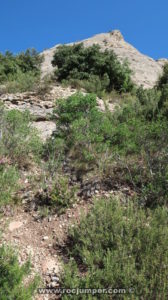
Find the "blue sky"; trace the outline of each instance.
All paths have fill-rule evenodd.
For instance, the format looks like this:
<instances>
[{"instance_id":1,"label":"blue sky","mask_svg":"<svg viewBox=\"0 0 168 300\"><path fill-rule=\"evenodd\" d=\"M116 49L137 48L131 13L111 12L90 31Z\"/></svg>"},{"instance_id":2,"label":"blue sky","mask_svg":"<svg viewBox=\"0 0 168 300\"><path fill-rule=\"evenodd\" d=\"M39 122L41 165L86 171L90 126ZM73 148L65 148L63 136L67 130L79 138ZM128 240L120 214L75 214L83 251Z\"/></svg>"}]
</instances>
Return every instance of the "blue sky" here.
<instances>
[{"instance_id":1,"label":"blue sky","mask_svg":"<svg viewBox=\"0 0 168 300\"><path fill-rule=\"evenodd\" d=\"M106 32L115 29L120 29L126 40L136 47L143 53L155 58L168 57L168 1L166 0L89 0L0 0L0 52L7 50L16 53L27 48L33 47L40 51L53 46L59 43L65 43L86 38L98 33Z\"/></svg>"}]
</instances>

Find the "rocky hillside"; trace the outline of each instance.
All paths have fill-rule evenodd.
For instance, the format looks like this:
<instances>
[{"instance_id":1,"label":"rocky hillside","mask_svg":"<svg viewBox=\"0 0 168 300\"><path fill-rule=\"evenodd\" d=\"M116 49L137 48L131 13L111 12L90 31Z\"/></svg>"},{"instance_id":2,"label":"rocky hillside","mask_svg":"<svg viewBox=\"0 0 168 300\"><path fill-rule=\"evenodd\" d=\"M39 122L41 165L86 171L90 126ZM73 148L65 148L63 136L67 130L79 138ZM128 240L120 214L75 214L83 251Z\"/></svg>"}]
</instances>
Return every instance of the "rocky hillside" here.
<instances>
[{"instance_id":1,"label":"rocky hillside","mask_svg":"<svg viewBox=\"0 0 168 300\"><path fill-rule=\"evenodd\" d=\"M74 68L71 62L76 60L76 78L57 75L57 80L48 77L41 80L41 57L36 53L28 51L18 55L7 54L1 55L0 68L0 235L0 300L37 300L74 299L80 300L91 299L109 299L108 290L115 294L114 298L118 299L116 294L127 294L129 299L167 299L168 289L167 283L168 273L168 243L168 134L168 67L166 63L156 89L135 89L130 76L130 70L123 68L112 53L104 53L95 47L91 49L75 46L74 52L65 47L65 52L57 52L58 60L63 56L63 72L67 70L67 60L70 60L70 76ZM125 41L118 30L107 34L101 34L84 41L85 47L98 43L102 49L113 49L121 60L127 58L133 71L133 78L136 84L151 87L155 84L164 64L164 60L156 61L140 53ZM50 62L57 46L44 52L45 59L42 66L43 76L54 71ZM106 293L96 295L94 285ZM87 297L81 293L86 288L91 294ZM71 79L79 79L78 85L72 84ZM80 64L83 56L85 64Z\"/></svg>"},{"instance_id":2,"label":"rocky hillside","mask_svg":"<svg viewBox=\"0 0 168 300\"><path fill-rule=\"evenodd\" d=\"M34 121L32 123L33 126L38 129L40 135L43 141L50 137L55 129L55 122L51 121L50 118L54 108L56 99L62 98L63 99L75 94L77 90L70 87L63 87L60 85L55 85L57 86L52 86L49 92L43 95L39 95L35 92L29 92L10 94L5 94L1 95L1 101L5 106L9 110L16 109L23 112L23 111L28 110L32 116ZM97 97L98 106L101 111L105 111L105 108L103 100ZM113 111L115 104L109 102L109 107L110 111ZM84 94L86 92L81 92Z\"/></svg>"},{"instance_id":3,"label":"rocky hillside","mask_svg":"<svg viewBox=\"0 0 168 300\"><path fill-rule=\"evenodd\" d=\"M132 78L137 85L142 85L146 88L152 88L155 84L158 78L162 71L162 67L167 59L161 59L157 61L141 53L135 48L131 45L125 41L120 31L115 30L111 32L99 34L87 39L82 41L86 47L95 44L99 44L102 50L109 49L113 50L121 61L127 59L133 72ZM54 53L56 49L59 45L57 45L52 48L44 51L42 54L44 55L44 61L42 65L42 70L43 76L51 73L53 70L51 63Z\"/></svg>"}]
</instances>

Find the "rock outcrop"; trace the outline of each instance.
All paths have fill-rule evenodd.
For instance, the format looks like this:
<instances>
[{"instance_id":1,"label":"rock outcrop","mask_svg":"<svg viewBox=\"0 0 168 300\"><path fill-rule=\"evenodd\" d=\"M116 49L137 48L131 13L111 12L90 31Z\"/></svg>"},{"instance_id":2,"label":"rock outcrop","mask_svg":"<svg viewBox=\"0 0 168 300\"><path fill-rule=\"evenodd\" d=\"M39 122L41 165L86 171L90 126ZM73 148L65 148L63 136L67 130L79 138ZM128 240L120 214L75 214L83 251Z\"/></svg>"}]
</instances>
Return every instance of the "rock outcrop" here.
<instances>
[{"instance_id":1,"label":"rock outcrop","mask_svg":"<svg viewBox=\"0 0 168 300\"><path fill-rule=\"evenodd\" d=\"M135 48L124 40L123 36L119 30L115 30L111 32L99 34L85 40L81 41L86 47L95 44L99 44L102 50L109 49L114 51L118 57L120 61L127 59L129 63L130 67L133 72L132 77L133 81L138 85L142 85L146 88L152 88L155 84L158 78L162 71L162 68L166 60L167 59L161 59L157 61L141 53ZM54 53L59 45L56 46L43 52L44 57L44 61L42 65L42 70L43 76L49 74L53 72L53 68L51 63ZM72 45L72 43L67 45Z\"/></svg>"},{"instance_id":2,"label":"rock outcrop","mask_svg":"<svg viewBox=\"0 0 168 300\"><path fill-rule=\"evenodd\" d=\"M65 98L70 96L77 91L68 87L64 88L60 86L55 86L51 88L50 92L44 95L38 95L34 92L30 92L11 94L5 94L1 95L0 99L7 109L16 109L22 111L28 110L33 117L34 121L32 124L39 132L42 139L44 141L50 136L51 136L56 127L54 122L49 119L53 111L55 104L56 99L61 98Z\"/></svg>"},{"instance_id":3,"label":"rock outcrop","mask_svg":"<svg viewBox=\"0 0 168 300\"><path fill-rule=\"evenodd\" d=\"M52 135L53 131L55 131L56 127L55 123L51 119L51 115L55 106L56 99L66 98L72 95L77 92L77 90L69 87L64 88L60 85L52 86L50 92L43 95L39 95L34 92L30 92L11 94L5 94L1 95L0 100L8 110L15 109L22 111L28 110L33 117L32 125L38 130L43 141ZM97 97L97 103L100 110L103 111L105 110L105 106L103 100ZM114 111L115 104L109 102L109 107L110 111ZM85 94L84 90L82 93Z\"/></svg>"}]
</instances>

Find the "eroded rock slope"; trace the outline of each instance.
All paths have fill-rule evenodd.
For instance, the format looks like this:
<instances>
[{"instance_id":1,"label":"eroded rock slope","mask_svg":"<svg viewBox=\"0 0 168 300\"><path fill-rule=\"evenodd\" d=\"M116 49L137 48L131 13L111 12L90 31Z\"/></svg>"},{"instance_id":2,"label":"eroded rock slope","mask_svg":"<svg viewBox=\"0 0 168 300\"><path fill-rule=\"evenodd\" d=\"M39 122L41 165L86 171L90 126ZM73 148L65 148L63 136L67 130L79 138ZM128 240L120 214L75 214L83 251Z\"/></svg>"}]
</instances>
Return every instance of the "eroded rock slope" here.
<instances>
[{"instance_id":1,"label":"eroded rock slope","mask_svg":"<svg viewBox=\"0 0 168 300\"><path fill-rule=\"evenodd\" d=\"M86 47L95 44L99 44L102 50L109 49L113 50L121 61L127 59L130 65L130 67L133 72L132 78L134 82L138 85L142 85L146 88L152 88L155 84L158 78L162 71L162 67L167 59L161 59L157 61L141 53L135 48L124 40L123 36L119 30L115 30L111 32L99 34L87 39L82 41ZM52 73L53 69L51 62L53 57L54 53L59 45L57 45L50 49L46 50L42 53L44 56L44 61L42 65L42 70L43 76Z\"/></svg>"}]
</instances>

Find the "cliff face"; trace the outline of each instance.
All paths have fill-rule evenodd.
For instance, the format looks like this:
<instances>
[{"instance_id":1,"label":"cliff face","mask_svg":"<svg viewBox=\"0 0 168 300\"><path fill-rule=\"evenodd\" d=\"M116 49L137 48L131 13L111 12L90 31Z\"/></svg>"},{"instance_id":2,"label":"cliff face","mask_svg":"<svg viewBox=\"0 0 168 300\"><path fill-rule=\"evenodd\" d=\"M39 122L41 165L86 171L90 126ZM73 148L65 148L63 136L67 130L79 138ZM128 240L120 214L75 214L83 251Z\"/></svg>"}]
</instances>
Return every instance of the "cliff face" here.
<instances>
[{"instance_id":1,"label":"cliff face","mask_svg":"<svg viewBox=\"0 0 168 300\"><path fill-rule=\"evenodd\" d=\"M141 53L135 48L131 45L125 41L120 31L116 30L111 32L99 34L87 39L82 41L86 47L91 46L94 44L99 44L102 50L109 49L114 51L118 57L120 61L127 59L129 63L130 67L133 72L132 77L133 81L138 85L142 85L146 88L152 88L155 84L158 78L162 71L162 68L166 60L167 59L162 59L157 61ZM43 76L52 72L53 70L51 63L53 55L56 49L60 45L56 45L56 46L41 53L44 55L44 61L42 65L42 72Z\"/></svg>"}]
</instances>

